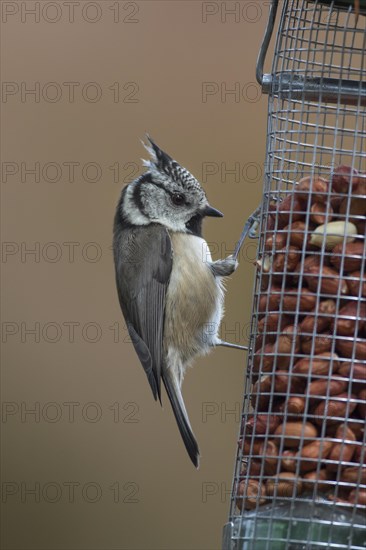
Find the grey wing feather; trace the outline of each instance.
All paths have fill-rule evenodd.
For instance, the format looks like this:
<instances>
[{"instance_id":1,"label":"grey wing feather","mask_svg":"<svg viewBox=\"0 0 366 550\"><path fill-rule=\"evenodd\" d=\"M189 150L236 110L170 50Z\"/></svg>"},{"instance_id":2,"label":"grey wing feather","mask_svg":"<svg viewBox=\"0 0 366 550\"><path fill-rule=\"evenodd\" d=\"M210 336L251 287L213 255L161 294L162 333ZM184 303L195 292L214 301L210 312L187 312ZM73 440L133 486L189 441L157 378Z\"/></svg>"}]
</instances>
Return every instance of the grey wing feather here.
<instances>
[{"instance_id":1,"label":"grey wing feather","mask_svg":"<svg viewBox=\"0 0 366 550\"><path fill-rule=\"evenodd\" d=\"M121 306L133 344L146 373L155 399L161 396L161 373L163 357L163 339L165 304L166 294L172 268L172 249L169 234L163 226L153 224L146 227L115 228L114 239L114 252L117 289Z\"/></svg>"},{"instance_id":2,"label":"grey wing feather","mask_svg":"<svg viewBox=\"0 0 366 550\"><path fill-rule=\"evenodd\" d=\"M156 401L158 394L158 389L154 373L153 365L153 361L150 353L148 348L142 339L137 333L130 322L127 326L132 341L138 356L145 371L155 399Z\"/></svg>"}]
</instances>

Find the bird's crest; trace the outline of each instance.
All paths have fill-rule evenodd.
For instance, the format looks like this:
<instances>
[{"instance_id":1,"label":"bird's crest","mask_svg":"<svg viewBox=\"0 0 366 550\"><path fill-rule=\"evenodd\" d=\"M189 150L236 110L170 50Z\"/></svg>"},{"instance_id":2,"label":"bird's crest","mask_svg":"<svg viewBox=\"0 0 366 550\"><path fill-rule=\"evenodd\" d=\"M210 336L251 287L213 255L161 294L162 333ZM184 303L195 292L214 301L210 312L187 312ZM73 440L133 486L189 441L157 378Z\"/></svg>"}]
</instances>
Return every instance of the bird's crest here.
<instances>
[{"instance_id":1,"label":"bird's crest","mask_svg":"<svg viewBox=\"0 0 366 550\"><path fill-rule=\"evenodd\" d=\"M149 145L146 145L143 141L142 143L151 156L151 160L146 160L142 159L144 165L152 172L156 171L161 174L165 174L171 178L175 182L181 183L188 188L202 189L196 178L185 168L183 167L176 161L156 145L149 135L146 135Z\"/></svg>"}]
</instances>

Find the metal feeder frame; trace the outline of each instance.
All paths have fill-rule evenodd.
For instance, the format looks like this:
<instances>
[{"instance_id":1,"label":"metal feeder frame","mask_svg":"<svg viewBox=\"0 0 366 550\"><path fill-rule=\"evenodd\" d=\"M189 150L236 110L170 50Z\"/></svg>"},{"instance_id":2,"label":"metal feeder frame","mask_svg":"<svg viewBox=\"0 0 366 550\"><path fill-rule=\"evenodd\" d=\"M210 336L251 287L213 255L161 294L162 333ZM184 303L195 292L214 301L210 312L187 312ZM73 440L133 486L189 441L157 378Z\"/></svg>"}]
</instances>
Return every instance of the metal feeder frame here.
<instances>
[{"instance_id":1,"label":"metal feeder frame","mask_svg":"<svg viewBox=\"0 0 366 550\"><path fill-rule=\"evenodd\" d=\"M263 92L269 95L266 162L264 188L259 236L258 260L265 256L266 222L271 210L270 201L276 198L279 202L292 191L301 178L318 176L329 179L337 165L346 165L359 172L366 173L366 0L281 0L282 11L279 24L271 73L263 74L265 59L274 28L280 0L272 0L267 27L257 62L256 76ZM274 497L264 506L257 505L255 509L238 511L236 506L239 477L243 462L243 447L239 446L236 458L229 521L224 527L223 550L309 550L325 548L360 550L366 547L366 514L357 506L346 508L336 502L326 504L334 514L333 520L322 515L323 503L321 498L298 497L293 501ZM244 423L253 410L250 400L254 379L252 371L259 314L258 306L263 280L263 273L258 270L255 284L252 315L250 345L245 383L242 419ZM277 536L276 521L299 526L295 537L296 529L288 529L285 536ZM263 511L267 525L267 536L260 538L259 518ZM334 542L335 533L342 533L345 538ZM315 530L325 528L322 536L314 536ZM361 278L366 276L365 261L361 270ZM350 218L348 208L344 220ZM363 448L365 453L366 446L364 434ZM338 306L341 297L335 297ZM350 190L348 199L353 198Z\"/></svg>"}]
</instances>

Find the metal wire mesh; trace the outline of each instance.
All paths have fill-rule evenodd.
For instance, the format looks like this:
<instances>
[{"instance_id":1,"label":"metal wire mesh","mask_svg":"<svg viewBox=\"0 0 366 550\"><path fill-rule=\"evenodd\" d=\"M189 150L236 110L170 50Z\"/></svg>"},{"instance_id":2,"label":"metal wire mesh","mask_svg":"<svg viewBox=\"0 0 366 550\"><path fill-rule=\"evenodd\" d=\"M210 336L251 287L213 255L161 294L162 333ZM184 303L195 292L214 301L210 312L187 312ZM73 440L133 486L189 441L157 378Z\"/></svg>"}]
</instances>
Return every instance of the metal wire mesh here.
<instances>
[{"instance_id":1,"label":"metal wire mesh","mask_svg":"<svg viewBox=\"0 0 366 550\"><path fill-rule=\"evenodd\" d=\"M366 11L355 15L353 2L343 2L347 9L339 9L339 2L284 0L271 75L267 144L267 161L252 319L250 349L244 392L244 404L231 501L230 522L224 546L242 550L339 548L353 550L366 548L366 442L365 427L366 405L366 113L363 85L366 81ZM291 93L291 84L300 78L320 79L315 101L314 92ZM347 82L360 91L346 105L344 91ZM331 95L324 79L333 79Z\"/></svg>"}]
</instances>

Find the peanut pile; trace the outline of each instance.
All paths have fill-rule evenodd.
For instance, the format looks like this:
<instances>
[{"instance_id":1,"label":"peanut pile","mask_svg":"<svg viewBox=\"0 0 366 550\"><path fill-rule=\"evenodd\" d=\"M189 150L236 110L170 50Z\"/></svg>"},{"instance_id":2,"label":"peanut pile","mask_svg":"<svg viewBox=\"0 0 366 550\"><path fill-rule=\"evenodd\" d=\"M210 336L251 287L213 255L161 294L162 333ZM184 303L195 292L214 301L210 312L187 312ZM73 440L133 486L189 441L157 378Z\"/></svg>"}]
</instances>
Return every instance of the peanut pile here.
<instances>
[{"instance_id":1,"label":"peanut pile","mask_svg":"<svg viewBox=\"0 0 366 550\"><path fill-rule=\"evenodd\" d=\"M275 498L295 498L301 494L313 499L320 496L341 504L366 509L366 452L365 437L366 401L366 174L360 174L346 166L339 166L328 180L320 177L303 177L283 200L270 203L264 234L264 252L257 264L260 290L256 304L258 314L251 370L251 413L243 419L239 444L242 467L236 490L238 509L252 509Z\"/></svg>"}]
</instances>

